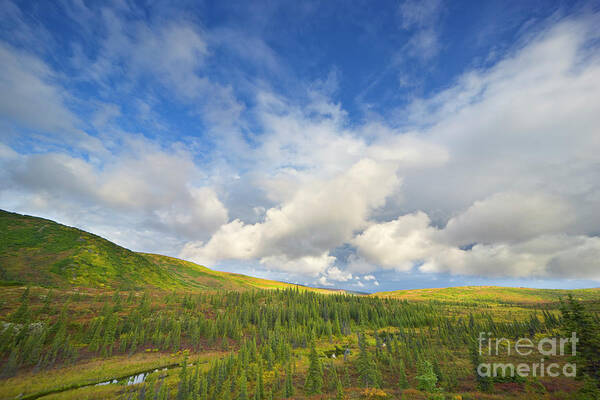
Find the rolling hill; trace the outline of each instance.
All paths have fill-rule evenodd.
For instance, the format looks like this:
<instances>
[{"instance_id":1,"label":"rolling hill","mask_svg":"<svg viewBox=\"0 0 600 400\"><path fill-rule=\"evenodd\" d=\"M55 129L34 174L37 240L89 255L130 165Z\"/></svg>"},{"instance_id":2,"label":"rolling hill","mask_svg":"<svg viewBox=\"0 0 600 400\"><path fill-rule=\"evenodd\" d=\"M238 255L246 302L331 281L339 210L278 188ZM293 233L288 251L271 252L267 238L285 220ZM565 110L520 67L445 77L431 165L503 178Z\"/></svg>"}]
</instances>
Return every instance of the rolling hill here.
<instances>
[{"instance_id":1,"label":"rolling hill","mask_svg":"<svg viewBox=\"0 0 600 400\"><path fill-rule=\"evenodd\" d=\"M154 288L174 290L230 290L269 289L293 287L326 293L339 293L341 290L314 288L252 277L240 274L216 271L188 261L162 255L134 252L96 235L46 219L0 210L0 285L28 285L63 288L76 287L119 289ZM459 302L538 304L555 302L570 293L581 300L596 300L600 298L600 289L586 289L572 290L519 288L484 286L467 286L446 288L403 290L373 293L369 296L404 299L414 301L430 301Z\"/></svg>"},{"instance_id":2,"label":"rolling hill","mask_svg":"<svg viewBox=\"0 0 600 400\"><path fill-rule=\"evenodd\" d=\"M466 286L462 287L456 287L423 289L401 290L386 292L380 292L370 295L377 297L403 299L413 301L428 301L459 302L463 303L468 302L506 304L519 304L530 305L559 302L561 298L565 298L569 294L578 299L583 301L600 299L600 288L564 290L560 289L540 289L516 287L481 286Z\"/></svg>"},{"instance_id":3,"label":"rolling hill","mask_svg":"<svg viewBox=\"0 0 600 400\"><path fill-rule=\"evenodd\" d=\"M139 253L129 250L96 235L49 220L0 210L0 284L5 285L19 284L67 288L67 287L116 288L122 289L152 287L166 289L202 290L209 289L246 289L259 288L266 289L292 287L296 285L237 274L215 271L191 262L156 254ZM326 290L302 287L311 290L326 292Z\"/></svg>"}]
</instances>

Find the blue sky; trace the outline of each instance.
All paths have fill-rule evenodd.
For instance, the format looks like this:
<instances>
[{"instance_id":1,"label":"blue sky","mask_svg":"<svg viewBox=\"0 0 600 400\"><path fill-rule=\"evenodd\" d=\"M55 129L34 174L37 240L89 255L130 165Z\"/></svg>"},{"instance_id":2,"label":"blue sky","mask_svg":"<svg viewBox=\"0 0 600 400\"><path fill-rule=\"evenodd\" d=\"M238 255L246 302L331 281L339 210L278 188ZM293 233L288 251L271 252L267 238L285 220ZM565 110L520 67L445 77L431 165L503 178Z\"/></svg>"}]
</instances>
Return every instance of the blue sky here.
<instances>
[{"instance_id":1,"label":"blue sky","mask_svg":"<svg viewBox=\"0 0 600 400\"><path fill-rule=\"evenodd\" d=\"M99 234L133 250L162 253L199 262L214 268L315 285L366 291L479 284L517 285L540 287L592 287L600 281L600 134L600 101L599 2L535 1L444 2L439 0L382 2L148 2L67 0L54 2L14 2L0 1L0 208L45 217Z\"/></svg>"}]
</instances>

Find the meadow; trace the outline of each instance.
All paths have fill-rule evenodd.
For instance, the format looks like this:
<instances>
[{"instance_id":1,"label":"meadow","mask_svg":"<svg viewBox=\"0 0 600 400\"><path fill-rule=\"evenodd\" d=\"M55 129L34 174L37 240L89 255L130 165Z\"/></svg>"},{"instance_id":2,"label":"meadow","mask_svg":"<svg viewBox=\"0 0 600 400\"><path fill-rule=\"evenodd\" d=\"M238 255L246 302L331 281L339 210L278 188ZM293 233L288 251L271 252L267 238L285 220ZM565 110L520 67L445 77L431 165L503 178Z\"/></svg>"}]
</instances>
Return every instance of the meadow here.
<instances>
[{"instance_id":1,"label":"meadow","mask_svg":"<svg viewBox=\"0 0 600 400\"><path fill-rule=\"evenodd\" d=\"M44 219L0 212L0 363L0 399L148 399L209 400L332 399L597 399L600 365L599 311L600 290L560 290L490 287L470 287L384 292L367 295L315 288L221 272L175 258L130 251L100 237ZM483 364L502 363L540 364L540 354L509 355L503 346L497 354L481 351L496 338L529 340L533 347L552 339L569 337L574 330L579 336L576 358L566 355L544 356L544 366L577 363L577 376L508 375L484 376L476 369Z\"/></svg>"},{"instance_id":2,"label":"meadow","mask_svg":"<svg viewBox=\"0 0 600 400\"><path fill-rule=\"evenodd\" d=\"M529 338L534 344L546 337L557 337L565 328L558 302L514 304L474 298L467 302L432 300L411 301L389 297L363 296L336 293L324 294L297 289L187 292L165 291L113 291L77 288L66 290L36 287L4 287L0 315L2 321L0 398L95 399L250 399L290 398L403 399L554 399L585 398L586 380L572 377L498 377L483 381L474 373L475 363L485 361L486 355L474 358L473 349L480 332L490 332L494 337ZM533 356L518 358L497 357L494 361L537 362ZM589 311L596 308L597 300L572 300ZM546 362L566 363L569 358L551 357ZM133 375L144 375L139 382L128 382ZM598 315L585 310L597 325Z\"/></svg>"}]
</instances>

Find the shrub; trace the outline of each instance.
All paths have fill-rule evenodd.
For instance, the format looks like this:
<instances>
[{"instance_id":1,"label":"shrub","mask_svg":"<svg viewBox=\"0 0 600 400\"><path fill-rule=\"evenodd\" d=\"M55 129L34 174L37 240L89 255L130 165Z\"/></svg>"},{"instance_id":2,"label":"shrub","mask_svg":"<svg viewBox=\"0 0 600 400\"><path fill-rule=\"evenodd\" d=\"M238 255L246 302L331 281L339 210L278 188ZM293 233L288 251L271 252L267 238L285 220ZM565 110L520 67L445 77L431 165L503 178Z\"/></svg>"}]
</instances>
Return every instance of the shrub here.
<instances>
[{"instance_id":1,"label":"shrub","mask_svg":"<svg viewBox=\"0 0 600 400\"><path fill-rule=\"evenodd\" d=\"M380 400L387 399L389 398L387 394L383 390L375 388L369 388L362 390L361 397L362 399L371 400Z\"/></svg>"}]
</instances>

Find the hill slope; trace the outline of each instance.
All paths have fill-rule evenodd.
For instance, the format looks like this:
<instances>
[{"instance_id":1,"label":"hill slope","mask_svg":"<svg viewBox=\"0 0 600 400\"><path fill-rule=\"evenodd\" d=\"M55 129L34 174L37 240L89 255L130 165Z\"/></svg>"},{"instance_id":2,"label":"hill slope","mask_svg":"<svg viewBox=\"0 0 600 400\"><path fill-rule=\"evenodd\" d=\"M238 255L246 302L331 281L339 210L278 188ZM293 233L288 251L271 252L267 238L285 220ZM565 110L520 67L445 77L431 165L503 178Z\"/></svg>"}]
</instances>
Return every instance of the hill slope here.
<instances>
[{"instance_id":1,"label":"hill slope","mask_svg":"<svg viewBox=\"0 0 600 400\"><path fill-rule=\"evenodd\" d=\"M96 235L46 219L13 213L0 210L0 283L6 284L15 283L62 287L78 286L84 287L131 288L148 286L167 289L238 289L261 288L281 288L295 286L290 284L217 271L189 262L166 256L133 252Z\"/></svg>"},{"instance_id":2,"label":"hill slope","mask_svg":"<svg viewBox=\"0 0 600 400\"><path fill-rule=\"evenodd\" d=\"M427 301L431 300L449 302L469 302L490 303L533 304L552 303L556 302L570 294L581 300L598 300L600 297L600 288L567 290L557 289L540 289L513 287L481 286L466 286L464 287L458 287L423 289L403 290L373 293L372 296L388 298L404 299L414 301Z\"/></svg>"}]
</instances>

